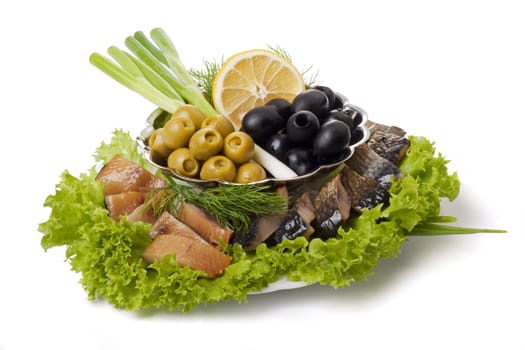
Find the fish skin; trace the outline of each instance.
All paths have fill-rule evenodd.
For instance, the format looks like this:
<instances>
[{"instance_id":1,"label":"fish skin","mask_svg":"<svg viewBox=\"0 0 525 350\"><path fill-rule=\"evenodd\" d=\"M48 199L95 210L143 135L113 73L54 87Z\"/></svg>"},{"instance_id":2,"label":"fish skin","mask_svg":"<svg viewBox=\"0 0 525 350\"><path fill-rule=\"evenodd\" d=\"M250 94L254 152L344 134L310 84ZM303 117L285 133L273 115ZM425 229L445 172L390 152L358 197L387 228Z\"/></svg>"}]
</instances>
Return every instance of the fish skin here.
<instances>
[{"instance_id":1,"label":"fish skin","mask_svg":"<svg viewBox=\"0 0 525 350\"><path fill-rule=\"evenodd\" d=\"M406 136L406 132L402 129L396 126L390 126L369 121L368 120L367 125L370 131L370 136L367 143L378 155L394 164L398 164L400 160L404 157L409 147L410 143Z\"/></svg>"},{"instance_id":2,"label":"fish skin","mask_svg":"<svg viewBox=\"0 0 525 350\"><path fill-rule=\"evenodd\" d=\"M403 175L397 166L408 150L410 143L406 136L405 130L396 126L391 126L368 121L367 126L370 131L370 137L366 144L357 148L355 153L351 159L346 163L346 167L342 171L342 182L349 193L351 198L351 205L353 209L359 212L366 208L370 209L381 203L388 203L390 196L389 190L391 185L392 176L396 179Z\"/></svg>"},{"instance_id":3,"label":"fish skin","mask_svg":"<svg viewBox=\"0 0 525 350\"><path fill-rule=\"evenodd\" d=\"M362 176L374 179L381 184L386 184L390 183L392 174L396 179L401 173L398 167L391 162L380 156L376 152L372 150L368 144L363 144L355 149L353 156L348 160L345 163L348 167L354 170Z\"/></svg>"},{"instance_id":4,"label":"fish skin","mask_svg":"<svg viewBox=\"0 0 525 350\"><path fill-rule=\"evenodd\" d=\"M157 220L157 215L156 217L151 209L152 208L144 208L145 204L143 203L137 207L131 212L127 215L127 220L131 222L139 222L139 221L151 224L154 224Z\"/></svg>"},{"instance_id":5,"label":"fish skin","mask_svg":"<svg viewBox=\"0 0 525 350\"><path fill-rule=\"evenodd\" d=\"M232 243L240 244L247 251L252 251L261 243L265 241L276 231L286 218L287 214L268 214L270 215L259 216L253 219L250 223L248 229L243 232L236 231L233 236ZM275 193L284 198L288 199L289 194L286 185L280 185L275 188Z\"/></svg>"},{"instance_id":6,"label":"fish skin","mask_svg":"<svg viewBox=\"0 0 525 350\"><path fill-rule=\"evenodd\" d=\"M193 239L203 241L201 242L206 242L204 238L187 225L179 220L169 213L170 212L164 211L159 217L156 221L151 230L149 234L152 239L155 239L157 236L165 234L176 234L186 236Z\"/></svg>"},{"instance_id":7,"label":"fish skin","mask_svg":"<svg viewBox=\"0 0 525 350\"><path fill-rule=\"evenodd\" d=\"M103 184L103 190L105 198L105 203L111 217L115 220L119 220L120 216L127 215L128 220L133 221L143 221L153 223L155 218L151 215L142 215L136 211L139 206L142 208L148 194L152 190L165 187L165 181L133 162L117 155L112 158L100 171L95 179ZM140 217L145 217L147 220L140 220Z\"/></svg>"},{"instance_id":8,"label":"fish skin","mask_svg":"<svg viewBox=\"0 0 525 350\"><path fill-rule=\"evenodd\" d=\"M272 214L258 217L251 221L251 222L246 232L236 232L232 242L242 245L246 251L251 251L255 249L257 245L267 240L280 226L286 218L287 216L283 214Z\"/></svg>"},{"instance_id":9,"label":"fish skin","mask_svg":"<svg viewBox=\"0 0 525 350\"><path fill-rule=\"evenodd\" d=\"M222 274L231 261L232 257L225 254L205 242L199 241L183 235L171 234L166 234L156 237L150 245L144 250L143 255L144 259L150 263L158 261L163 257L170 254L175 254L175 258L178 265L182 267L189 266L191 269L203 271L209 278L213 278Z\"/></svg>"},{"instance_id":10,"label":"fish skin","mask_svg":"<svg viewBox=\"0 0 525 350\"><path fill-rule=\"evenodd\" d=\"M287 214L279 215L271 215L258 218L255 221L255 225L248 232L248 239L255 234L253 232L255 229L257 234L247 249L255 249L256 245L264 241L270 246L276 245L284 239L293 239L299 236L304 236L308 237L315 231L311 224L315 219L315 211L310 196L311 192L305 192L296 200L293 207ZM261 232L260 227L260 221L271 222L267 224Z\"/></svg>"},{"instance_id":11,"label":"fish skin","mask_svg":"<svg viewBox=\"0 0 525 350\"><path fill-rule=\"evenodd\" d=\"M97 175L96 180L100 181L104 186L104 196L131 191L140 192L147 192L157 188L164 188L166 184L165 181L154 175L137 164L118 155L112 158L100 171Z\"/></svg>"},{"instance_id":12,"label":"fish skin","mask_svg":"<svg viewBox=\"0 0 525 350\"><path fill-rule=\"evenodd\" d=\"M350 202L352 209L359 213L366 208L371 209L381 203L387 203L389 199L390 195L388 190L390 185L381 184L376 180L359 175L356 171L346 166L341 173L341 182L349 194L351 200Z\"/></svg>"},{"instance_id":13,"label":"fish skin","mask_svg":"<svg viewBox=\"0 0 525 350\"><path fill-rule=\"evenodd\" d=\"M279 226L269 237L265 242L266 242L268 246L273 246L277 244L286 239L292 240L300 236L306 235L311 228L311 226L305 222L302 218L296 211L292 211L285 216L284 219Z\"/></svg>"},{"instance_id":14,"label":"fish skin","mask_svg":"<svg viewBox=\"0 0 525 350\"><path fill-rule=\"evenodd\" d=\"M187 266L191 268L205 272L207 276L213 278L222 274L231 261L232 257L225 254L207 242L197 233L185 224L171 215L170 213L164 212L158 219L151 230L150 235L153 239L152 243L145 249L142 255L147 262L152 263L161 259L168 254L175 254L176 262L182 267Z\"/></svg>"},{"instance_id":15,"label":"fish skin","mask_svg":"<svg viewBox=\"0 0 525 350\"><path fill-rule=\"evenodd\" d=\"M301 217L307 224L311 224L315 219L316 215L314 206L310 197L310 193L306 192L298 198L294 204L294 208Z\"/></svg>"},{"instance_id":16,"label":"fish skin","mask_svg":"<svg viewBox=\"0 0 525 350\"><path fill-rule=\"evenodd\" d=\"M233 233L231 229L221 226L214 217L200 208L190 203L183 202L177 212L176 217L190 227L199 234L207 241L213 245L218 246L223 243L229 243Z\"/></svg>"},{"instance_id":17,"label":"fish skin","mask_svg":"<svg viewBox=\"0 0 525 350\"><path fill-rule=\"evenodd\" d=\"M121 193L113 194L105 196L105 201L106 207L109 212L109 216L117 222L121 216L130 214L139 206L143 204L145 200L145 195L143 192L131 191Z\"/></svg>"},{"instance_id":18,"label":"fish skin","mask_svg":"<svg viewBox=\"0 0 525 350\"><path fill-rule=\"evenodd\" d=\"M350 196L341 182L341 174L339 174L323 185L313 200L313 206L315 210L316 217L312 224L314 231L314 236L325 239L333 237L337 234L337 229L350 217L351 201Z\"/></svg>"}]
</instances>

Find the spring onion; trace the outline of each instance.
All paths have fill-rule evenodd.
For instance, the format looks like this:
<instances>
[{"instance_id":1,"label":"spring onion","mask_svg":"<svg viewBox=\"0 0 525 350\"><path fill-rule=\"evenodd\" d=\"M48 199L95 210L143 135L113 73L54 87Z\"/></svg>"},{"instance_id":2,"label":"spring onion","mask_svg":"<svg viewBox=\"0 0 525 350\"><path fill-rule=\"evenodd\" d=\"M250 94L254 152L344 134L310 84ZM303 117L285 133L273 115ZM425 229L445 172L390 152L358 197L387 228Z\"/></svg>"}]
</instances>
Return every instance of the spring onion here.
<instances>
[{"instance_id":1,"label":"spring onion","mask_svg":"<svg viewBox=\"0 0 525 350\"><path fill-rule=\"evenodd\" d=\"M159 107L171 113L187 101L203 111L207 115L213 115L217 113L206 99L179 58L175 48L167 36L162 30L157 28L151 31L152 39L155 43L151 42L144 33L138 32L126 38L125 44L132 54L128 53L113 46L108 49L108 53L118 64L99 53L93 53L90 57L90 62L96 67L123 85L147 99ZM160 47L155 46L156 42Z\"/></svg>"},{"instance_id":2,"label":"spring onion","mask_svg":"<svg viewBox=\"0 0 525 350\"><path fill-rule=\"evenodd\" d=\"M142 96L159 107L167 111L174 111L185 102L181 100L167 96L157 89L145 76L136 65L131 65L132 61L128 61L126 66L119 66L104 56L98 53L92 53L89 59L91 63L112 78L126 87Z\"/></svg>"}]
</instances>

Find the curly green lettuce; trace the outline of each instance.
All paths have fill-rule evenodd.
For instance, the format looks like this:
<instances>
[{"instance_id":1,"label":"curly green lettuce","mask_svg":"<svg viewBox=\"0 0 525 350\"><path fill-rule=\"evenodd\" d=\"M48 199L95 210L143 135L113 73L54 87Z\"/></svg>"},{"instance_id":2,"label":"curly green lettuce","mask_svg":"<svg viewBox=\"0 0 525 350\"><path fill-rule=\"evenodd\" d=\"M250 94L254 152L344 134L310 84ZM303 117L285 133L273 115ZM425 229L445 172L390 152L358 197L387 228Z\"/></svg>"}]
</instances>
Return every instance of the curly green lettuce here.
<instances>
[{"instance_id":1,"label":"curly green lettuce","mask_svg":"<svg viewBox=\"0 0 525 350\"><path fill-rule=\"evenodd\" d=\"M365 280L373 271L380 259L397 256L406 236L428 219L438 217L441 198L455 199L459 191L459 182L456 174L448 174L447 162L440 154L436 156L433 144L423 137L410 137L411 145L406 157L400 166L405 175L392 183L390 204L385 207L381 205L364 212L339 229L337 237L326 240L314 239L309 242L303 236L293 240L285 240L273 248L261 243L254 252L247 253L238 245L227 246L228 252L234 258L222 276L213 279L205 278L201 272L178 266L173 255L166 257L159 262L148 264L141 257L141 252L150 243L149 224L128 222L124 219L119 222L110 219L104 205L102 185L96 181L96 166L78 178L65 171L56 187L56 193L47 197L43 205L52 209L48 221L39 225L39 231L43 234L41 244L45 250L58 246L66 246L66 257L73 270L80 273L82 286L87 291L89 299L105 299L116 307L128 310L155 309L159 308L186 312L200 304L209 304L232 299L246 302L248 293L260 290L283 276L291 280L341 287L356 281ZM102 143L95 153L95 159L103 163L116 154L120 154L142 165L147 166L134 141L127 132L116 130L110 144Z\"/></svg>"}]
</instances>

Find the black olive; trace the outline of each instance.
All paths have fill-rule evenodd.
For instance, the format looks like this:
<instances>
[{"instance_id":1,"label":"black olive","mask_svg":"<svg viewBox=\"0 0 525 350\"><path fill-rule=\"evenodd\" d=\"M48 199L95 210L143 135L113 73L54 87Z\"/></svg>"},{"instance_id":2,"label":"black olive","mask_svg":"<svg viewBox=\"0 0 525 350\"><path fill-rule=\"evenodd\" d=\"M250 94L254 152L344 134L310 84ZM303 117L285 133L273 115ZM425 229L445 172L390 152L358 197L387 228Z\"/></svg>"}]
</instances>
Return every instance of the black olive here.
<instances>
[{"instance_id":1,"label":"black olive","mask_svg":"<svg viewBox=\"0 0 525 350\"><path fill-rule=\"evenodd\" d=\"M352 124L352 129L356 127L358 125L362 123L363 119L363 117L361 113L357 110L351 107L347 107L343 109L342 112L349 116L353 121Z\"/></svg>"},{"instance_id":2,"label":"black olive","mask_svg":"<svg viewBox=\"0 0 525 350\"><path fill-rule=\"evenodd\" d=\"M285 126L285 120L277 111L274 107L268 106L261 106L254 108L245 114L242 120L242 125L241 130L249 134L257 144L264 145L269 137L275 134Z\"/></svg>"},{"instance_id":3,"label":"black olive","mask_svg":"<svg viewBox=\"0 0 525 350\"><path fill-rule=\"evenodd\" d=\"M320 155L316 156L317 163L320 165L328 165L337 163L342 161L348 157L350 155L351 151L349 147L337 154L331 155Z\"/></svg>"},{"instance_id":4,"label":"black olive","mask_svg":"<svg viewBox=\"0 0 525 350\"><path fill-rule=\"evenodd\" d=\"M358 112L358 113L354 115L353 122L353 124L354 128L361 124L363 122L363 118L362 114Z\"/></svg>"},{"instance_id":5,"label":"black olive","mask_svg":"<svg viewBox=\"0 0 525 350\"><path fill-rule=\"evenodd\" d=\"M297 95L292 102L292 113L306 110L312 112L319 118L323 118L330 108L329 105L329 99L325 93L319 90L315 89L310 89L305 91L304 91Z\"/></svg>"},{"instance_id":6,"label":"black olive","mask_svg":"<svg viewBox=\"0 0 525 350\"><path fill-rule=\"evenodd\" d=\"M342 121L335 120L328 123L324 124L317 134L315 138L313 146L315 155L318 159L327 158L331 158L338 155L343 152L349 147L351 136L349 127Z\"/></svg>"},{"instance_id":7,"label":"black olive","mask_svg":"<svg viewBox=\"0 0 525 350\"><path fill-rule=\"evenodd\" d=\"M292 144L285 133L277 133L269 138L266 144L265 149L271 154L283 162L286 162L286 155L288 151L292 148Z\"/></svg>"},{"instance_id":8,"label":"black olive","mask_svg":"<svg viewBox=\"0 0 525 350\"><path fill-rule=\"evenodd\" d=\"M351 130L354 128L353 121L352 117L340 110L332 110L328 113L326 118L322 120L321 124L323 125L327 123L328 122L336 120L344 122L349 128Z\"/></svg>"},{"instance_id":9,"label":"black olive","mask_svg":"<svg viewBox=\"0 0 525 350\"><path fill-rule=\"evenodd\" d=\"M363 139L364 135L362 130L358 128L357 128L353 130L351 137L351 145L355 144L361 140Z\"/></svg>"},{"instance_id":10,"label":"black olive","mask_svg":"<svg viewBox=\"0 0 525 350\"><path fill-rule=\"evenodd\" d=\"M311 144L316 134L320 128L320 124L318 119L314 113L309 111L304 110L295 113L289 118L286 124L286 132L290 141L297 145L306 145Z\"/></svg>"},{"instance_id":11,"label":"black olive","mask_svg":"<svg viewBox=\"0 0 525 350\"><path fill-rule=\"evenodd\" d=\"M325 93L328 98L329 104L329 110L337 108L336 106L335 108L336 100L336 95L332 89L326 86L319 86L321 85L313 87L313 88L321 91Z\"/></svg>"},{"instance_id":12,"label":"black olive","mask_svg":"<svg viewBox=\"0 0 525 350\"><path fill-rule=\"evenodd\" d=\"M332 107L332 109L342 109L344 105L344 103L343 98L339 95L336 94L334 103Z\"/></svg>"},{"instance_id":13,"label":"black olive","mask_svg":"<svg viewBox=\"0 0 525 350\"><path fill-rule=\"evenodd\" d=\"M289 118L292 113L291 112L291 103L288 101L282 98L274 98L266 103L265 105L268 106L273 106L286 121Z\"/></svg>"},{"instance_id":14,"label":"black olive","mask_svg":"<svg viewBox=\"0 0 525 350\"><path fill-rule=\"evenodd\" d=\"M310 149L298 148L294 148L289 151L286 156L286 164L299 175L303 175L308 173L314 170L316 166L315 160L312 152Z\"/></svg>"}]
</instances>

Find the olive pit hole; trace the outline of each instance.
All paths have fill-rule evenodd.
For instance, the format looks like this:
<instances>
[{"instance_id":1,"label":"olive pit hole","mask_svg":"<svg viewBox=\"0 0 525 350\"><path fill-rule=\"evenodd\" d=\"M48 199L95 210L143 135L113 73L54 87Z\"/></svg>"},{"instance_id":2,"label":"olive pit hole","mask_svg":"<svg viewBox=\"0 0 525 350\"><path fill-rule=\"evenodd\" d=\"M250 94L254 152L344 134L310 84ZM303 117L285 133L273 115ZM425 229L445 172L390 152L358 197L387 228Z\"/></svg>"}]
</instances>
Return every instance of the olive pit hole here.
<instances>
[{"instance_id":1,"label":"olive pit hole","mask_svg":"<svg viewBox=\"0 0 525 350\"><path fill-rule=\"evenodd\" d=\"M211 131L209 132L208 132L204 135L206 142L211 143L216 143L217 141L217 136L215 132Z\"/></svg>"},{"instance_id":2,"label":"olive pit hole","mask_svg":"<svg viewBox=\"0 0 525 350\"><path fill-rule=\"evenodd\" d=\"M237 147L241 146L242 142L241 138L237 136L230 138L230 140L228 142L229 146L233 148L239 148Z\"/></svg>"},{"instance_id":3,"label":"olive pit hole","mask_svg":"<svg viewBox=\"0 0 525 350\"><path fill-rule=\"evenodd\" d=\"M296 126L301 127L303 127L308 126L309 122L309 119L306 115L302 114L300 115L298 115L295 119Z\"/></svg>"},{"instance_id":4,"label":"olive pit hole","mask_svg":"<svg viewBox=\"0 0 525 350\"><path fill-rule=\"evenodd\" d=\"M183 161L183 168L185 172L189 173L193 173L197 167L197 165L195 161L187 159Z\"/></svg>"}]
</instances>

